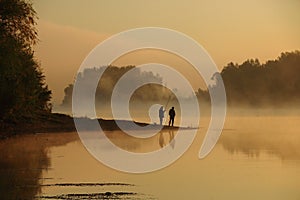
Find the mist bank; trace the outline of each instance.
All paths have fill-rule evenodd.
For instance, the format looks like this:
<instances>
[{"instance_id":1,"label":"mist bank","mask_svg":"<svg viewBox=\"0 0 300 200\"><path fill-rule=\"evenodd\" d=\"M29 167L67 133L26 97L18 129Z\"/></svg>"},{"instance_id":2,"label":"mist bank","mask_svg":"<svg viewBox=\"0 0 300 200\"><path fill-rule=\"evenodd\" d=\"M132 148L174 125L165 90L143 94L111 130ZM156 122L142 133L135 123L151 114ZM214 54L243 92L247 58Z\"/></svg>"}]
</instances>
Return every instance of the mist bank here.
<instances>
[{"instance_id":1,"label":"mist bank","mask_svg":"<svg viewBox=\"0 0 300 200\"><path fill-rule=\"evenodd\" d=\"M142 71L134 66L128 66L122 67L110 66L108 67L98 67L86 69L82 72L77 75L76 79L79 91L83 93L83 98L81 99L84 103L85 99L85 91L90 89L93 83L93 80L97 80L101 77L98 84L95 95L95 100L96 104L104 105L112 101L112 95L114 88L121 77L128 72L131 71L130 75L126 77L126 85L121 85L117 92L118 100L124 99L127 94L128 94L130 85L142 85L134 93L131 98L131 99L139 101L157 101L155 100L167 101L173 93L167 88L163 86L162 87L163 81L162 77L158 74L153 74L152 72L148 72ZM67 86L64 90L65 95L61 105L63 107L70 107L72 103L72 96L74 84L72 83ZM153 82L157 82L158 84L142 84L148 81Z\"/></svg>"},{"instance_id":2,"label":"mist bank","mask_svg":"<svg viewBox=\"0 0 300 200\"><path fill-rule=\"evenodd\" d=\"M215 85L210 85L207 90L199 88L195 93L198 101L201 113L205 115L210 115L211 106L209 90L214 90L220 86L220 81L217 77L222 77L226 92L227 104L228 113L238 115L253 114L257 113L269 115L274 114L299 113L298 109L300 106L300 77L298 72L300 72L300 51L282 53L276 60L270 60L265 63L261 63L256 59L247 60L241 64L234 63L230 63L218 74L211 78L216 80ZM162 84L148 84L141 87L136 90L131 97L129 105L127 105L132 113L141 113L146 116L150 107L154 104L159 104L164 106L168 110L171 106L175 106L180 113L180 106L179 101L176 96L176 88L171 90L164 86L163 77L158 74L154 74L151 72L144 72L134 66L119 67L113 66L109 66L105 71L103 66L85 70L77 76L77 81L79 80L87 89L90 84L90 80L96 77L101 73L103 73L97 88L95 98L95 106L98 116L103 117L112 117L111 109L112 93L117 82L124 74L130 70L134 70L133 75L127 77L128 84L141 83L144 81L155 81ZM56 111L72 114L71 106L72 100L73 84L70 84L65 90L65 96L61 105L56 107ZM118 90L118 102L122 103L123 98L127 93L126 86L124 90ZM188 104L192 97L186 96L179 100L184 103ZM82 99L83 105L85 99Z\"/></svg>"}]
</instances>

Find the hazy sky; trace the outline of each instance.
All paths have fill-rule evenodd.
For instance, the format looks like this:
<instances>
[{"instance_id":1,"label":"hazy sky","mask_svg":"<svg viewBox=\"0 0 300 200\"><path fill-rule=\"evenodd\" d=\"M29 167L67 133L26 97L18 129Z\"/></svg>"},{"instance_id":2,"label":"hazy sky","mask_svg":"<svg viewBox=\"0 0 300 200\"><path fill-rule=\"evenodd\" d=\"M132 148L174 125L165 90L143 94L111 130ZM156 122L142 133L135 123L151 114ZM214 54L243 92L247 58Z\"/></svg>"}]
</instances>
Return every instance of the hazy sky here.
<instances>
[{"instance_id":1,"label":"hazy sky","mask_svg":"<svg viewBox=\"0 0 300 200\"><path fill-rule=\"evenodd\" d=\"M185 33L200 43L209 53L220 69L231 61L239 63L249 58L257 58L263 61L276 58L282 51L300 50L300 0L254 0L250 1L234 0L219 1L213 0L165 0L161 1L147 0L67 0L32 0L39 18L38 25L40 42L36 49L36 55L40 62L45 73L47 82L53 93L53 103L59 105L63 97L63 90L68 84L73 82L75 74L86 55L100 42L112 35L128 29L148 26L163 27L173 29ZM141 60L137 61L132 58L124 59L116 64L141 64Z\"/></svg>"}]
</instances>

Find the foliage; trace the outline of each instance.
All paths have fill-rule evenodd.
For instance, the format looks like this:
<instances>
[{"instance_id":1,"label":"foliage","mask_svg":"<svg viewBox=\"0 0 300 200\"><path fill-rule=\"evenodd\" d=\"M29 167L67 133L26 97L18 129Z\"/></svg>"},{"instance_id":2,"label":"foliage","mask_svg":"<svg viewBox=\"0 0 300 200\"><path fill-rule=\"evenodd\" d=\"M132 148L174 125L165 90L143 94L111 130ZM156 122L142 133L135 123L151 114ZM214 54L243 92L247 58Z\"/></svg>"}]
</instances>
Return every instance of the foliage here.
<instances>
[{"instance_id":1,"label":"foliage","mask_svg":"<svg viewBox=\"0 0 300 200\"><path fill-rule=\"evenodd\" d=\"M92 78L99 77L99 73L103 73L98 85L95 98L97 103L102 105L106 105L110 104L112 92L117 82L124 74L130 70L133 70L132 76L126 77L130 80L126 81L131 84L138 82L142 80L154 80L158 82L162 83L162 79L159 75L155 75L151 72L143 72L138 68L134 66L119 67L113 66L109 66L104 72L104 67L93 68L91 69L86 69L81 73L77 77L77 81L81 81L79 82L87 87L88 87ZM148 84L143 86L136 90L131 99L133 101L141 101L139 102L148 101L153 101L164 100L168 99L171 93L170 91L159 85L153 84ZM64 89L65 95L62 106L71 106L72 97L73 83ZM126 85L123 91L122 89L118 92L119 100L122 100L122 98L126 92ZM136 85L141 85L140 83Z\"/></svg>"},{"instance_id":2,"label":"foliage","mask_svg":"<svg viewBox=\"0 0 300 200\"><path fill-rule=\"evenodd\" d=\"M230 63L222 69L221 75L223 79L226 91L227 99L229 105L236 106L240 105L257 106L264 106L269 105L276 106L280 106L298 103L300 102L300 78L299 74L300 70L300 51L295 51L293 52L289 52L283 53L275 60L268 61L264 64L260 64L259 60L248 60L238 66L238 64ZM204 101L208 99L209 97L208 91L199 89L197 93L199 99Z\"/></svg>"},{"instance_id":3,"label":"foliage","mask_svg":"<svg viewBox=\"0 0 300 200\"><path fill-rule=\"evenodd\" d=\"M1 44L6 42L7 39L12 38L19 44L22 44L23 48L28 48L30 51L30 47L37 42L37 32L35 27L36 23L36 13L32 7L32 4L24 0L0 0L0 27L1 41L0 39Z\"/></svg>"},{"instance_id":4,"label":"foliage","mask_svg":"<svg viewBox=\"0 0 300 200\"><path fill-rule=\"evenodd\" d=\"M250 59L241 64L230 63L224 67L220 74L223 80L225 87L228 104L231 106L249 106L253 107L268 106L282 106L300 103L300 51L295 51L281 54L276 60L270 60L263 64L256 59ZM134 66L120 67L122 68L110 66L103 74L98 86L96 94L96 102L102 105L110 101L112 91L119 78L129 70L135 68ZM131 98L144 103L156 101L161 102L167 102L170 95L171 91L165 89L161 86L151 84L138 89ZM92 77L98 76L99 72L103 73L103 68L96 68L92 69L88 69L81 73L78 78L87 84ZM156 79L162 82L162 78L158 75L154 75L151 73L146 74L137 69L135 77L131 77L130 83L139 79ZM195 92L201 105L207 105L211 102L208 90L199 89ZM62 106L71 106L73 84L70 84L65 90L65 95ZM219 86L217 80L215 85L210 87L211 90ZM120 90L120 100L122 95Z\"/></svg>"},{"instance_id":5,"label":"foliage","mask_svg":"<svg viewBox=\"0 0 300 200\"><path fill-rule=\"evenodd\" d=\"M32 47L37 41L37 33L35 28L36 22L36 14L31 4L24 0L0 0L0 111L1 109L0 120L6 120L14 122L24 119L33 118L40 113L49 112L51 108L49 103L51 96L51 91L49 91L45 83L43 74L37 62L34 58L34 54Z\"/></svg>"}]
</instances>

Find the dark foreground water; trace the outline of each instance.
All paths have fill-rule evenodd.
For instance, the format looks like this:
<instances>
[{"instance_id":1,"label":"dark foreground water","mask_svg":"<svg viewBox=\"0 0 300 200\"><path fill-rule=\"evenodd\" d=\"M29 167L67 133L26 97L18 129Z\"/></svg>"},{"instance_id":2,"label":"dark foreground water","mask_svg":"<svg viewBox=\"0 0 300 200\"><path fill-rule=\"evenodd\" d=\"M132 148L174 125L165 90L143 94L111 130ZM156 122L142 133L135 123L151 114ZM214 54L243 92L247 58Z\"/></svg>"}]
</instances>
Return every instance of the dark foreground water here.
<instances>
[{"instance_id":1,"label":"dark foreground water","mask_svg":"<svg viewBox=\"0 0 300 200\"><path fill-rule=\"evenodd\" d=\"M91 156L81 143L76 133L62 133L27 135L0 141L0 199L7 199L223 199L228 199L299 200L300 194L300 117L289 116L263 117L234 117L228 118L220 140L209 156L202 160L198 160L198 154L206 129L207 122L201 127L195 140L191 147L181 158L171 165L159 171L143 174L131 174L119 172L105 166ZM168 144L174 133L168 131L160 133L153 137L146 140L130 139L120 132L107 132L108 137L116 144L126 150L136 152L145 152L158 149Z\"/></svg>"}]
</instances>

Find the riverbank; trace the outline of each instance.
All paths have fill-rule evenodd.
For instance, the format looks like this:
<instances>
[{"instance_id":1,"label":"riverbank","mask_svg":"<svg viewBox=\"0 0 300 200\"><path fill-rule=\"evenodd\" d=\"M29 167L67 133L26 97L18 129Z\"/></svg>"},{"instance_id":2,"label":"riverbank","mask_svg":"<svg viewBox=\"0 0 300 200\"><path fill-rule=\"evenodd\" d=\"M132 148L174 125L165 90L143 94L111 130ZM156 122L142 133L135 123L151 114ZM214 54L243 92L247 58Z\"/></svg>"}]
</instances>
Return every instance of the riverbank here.
<instances>
[{"instance_id":1,"label":"riverbank","mask_svg":"<svg viewBox=\"0 0 300 200\"><path fill-rule=\"evenodd\" d=\"M24 134L48 133L55 132L72 132L77 130L75 126L73 117L64 114L56 113L50 113L52 114L43 115L36 119L26 120L17 123L15 122L0 122L0 139L3 139L17 135ZM104 131L120 130L115 120L107 119L97 119L81 118L77 118L80 120L84 120L87 125L86 129L91 130L88 124L95 120L97 120L101 126ZM121 120L119 121L129 129L132 129L131 123L132 121ZM133 122L141 127L149 125L148 123ZM163 129L177 129L180 127L172 127L164 126ZM162 128L158 125L151 125L150 129L151 128L155 129Z\"/></svg>"},{"instance_id":2,"label":"riverbank","mask_svg":"<svg viewBox=\"0 0 300 200\"><path fill-rule=\"evenodd\" d=\"M29 119L19 120L18 122L12 121L0 122L0 139L2 139L16 135L25 134L38 133L61 132L67 132L74 131L75 129L73 118L67 115L56 113L50 113L52 114L47 114L41 115L38 117L34 119Z\"/></svg>"}]
</instances>

